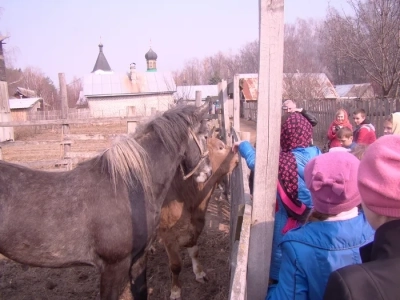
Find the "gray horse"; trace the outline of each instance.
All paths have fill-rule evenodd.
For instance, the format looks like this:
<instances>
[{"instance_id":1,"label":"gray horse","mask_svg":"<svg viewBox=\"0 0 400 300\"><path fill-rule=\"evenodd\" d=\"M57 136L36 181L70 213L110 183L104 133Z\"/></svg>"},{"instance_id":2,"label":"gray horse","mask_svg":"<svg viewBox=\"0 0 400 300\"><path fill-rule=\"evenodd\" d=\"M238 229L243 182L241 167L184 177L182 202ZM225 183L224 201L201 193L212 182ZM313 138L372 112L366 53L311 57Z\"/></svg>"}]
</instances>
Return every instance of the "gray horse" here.
<instances>
[{"instance_id":1,"label":"gray horse","mask_svg":"<svg viewBox=\"0 0 400 300\"><path fill-rule=\"evenodd\" d=\"M206 142L207 128L204 116L208 109L207 102L203 107L185 106L174 108L155 118L137 130L135 134L118 142L99 156L82 163L71 171L57 173L34 170L22 166L0 161L0 253L13 260L27 265L45 267L66 267L80 265L91 265L96 267L101 274L100 299L117 299L130 279L132 292L135 299L147 299L145 254L148 246L153 239L158 224L162 204L177 169L181 168L185 176L199 176L208 163Z\"/></svg>"}]
</instances>

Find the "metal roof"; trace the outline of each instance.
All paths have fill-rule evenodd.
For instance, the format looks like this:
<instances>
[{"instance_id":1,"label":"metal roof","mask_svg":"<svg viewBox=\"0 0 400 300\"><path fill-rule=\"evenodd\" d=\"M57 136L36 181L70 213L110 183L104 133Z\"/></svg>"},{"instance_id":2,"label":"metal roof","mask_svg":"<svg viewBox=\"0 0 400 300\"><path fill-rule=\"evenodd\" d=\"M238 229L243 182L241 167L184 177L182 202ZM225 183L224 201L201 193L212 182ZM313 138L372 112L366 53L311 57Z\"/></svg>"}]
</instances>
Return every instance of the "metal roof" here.
<instances>
[{"instance_id":1,"label":"metal roof","mask_svg":"<svg viewBox=\"0 0 400 300\"><path fill-rule=\"evenodd\" d=\"M83 86L84 96L88 97L99 96L114 96L130 94L130 95L151 94L168 93L172 93L176 91L176 86L172 74L168 72L133 72L133 80L126 74L121 73L105 74L96 74L92 73L85 76L83 82Z\"/></svg>"},{"instance_id":2,"label":"metal roof","mask_svg":"<svg viewBox=\"0 0 400 300\"><path fill-rule=\"evenodd\" d=\"M335 87L337 94L342 98L360 98L364 96L370 97L374 97L372 84L370 83L363 83L359 84L355 84L337 85ZM371 93L366 93L369 91Z\"/></svg>"},{"instance_id":3,"label":"metal roof","mask_svg":"<svg viewBox=\"0 0 400 300\"><path fill-rule=\"evenodd\" d=\"M9 103L10 109L24 109L32 107L35 103L39 101L43 101L43 99L41 98L23 98L21 99L9 99Z\"/></svg>"},{"instance_id":4,"label":"metal roof","mask_svg":"<svg viewBox=\"0 0 400 300\"><path fill-rule=\"evenodd\" d=\"M37 94L35 91L20 87L17 87L16 91L14 95L14 96L19 97L21 95L26 98L36 98Z\"/></svg>"},{"instance_id":5,"label":"metal roof","mask_svg":"<svg viewBox=\"0 0 400 300\"><path fill-rule=\"evenodd\" d=\"M303 80L311 79L318 84L318 89L320 89L326 99L335 99L339 97L334 87L328 78L325 73L283 73L283 87L282 92L285 96L285 84L291 80L293 80L292 84L304 84ZM258 96L258 78L246 78L240 79L240 88L241 86L243 96L246 101L251 100L257 100Z\"/></svg>"},{"instance_id":6,"label":"metal roof","mask_svg":"<svg viewBox=\"0 0 400 300\"><path fill-rule=\"evenodd\" d=\"M153 48L150 48L148 52L145 55L145 59L148 60L157 60L157 56L158 57L156 53L151 49Z\"/></svg>"},{"instance_id":7,"label":"metal roof","mask_svg":"<svg viewBox=\"0 0 400 300\"><path fill-rule=\"evenodd\" d=\"M206 99L208 96L213 97L218 96L218 85L195 85L193 86L177 86L176 88L176 92L174 95L174 99L179 100L179 99L188 100L195 100L195 97L196 91L201 91L202 99Z\"/></svg>"},{"instance_id":8,"label":"metal roof","mask_svg":"<svg viewBox=\"0 0 400 300\"><path fill-rule=\"evenodd\" d=\"M100 43L99 46L99 53L95 64L92 72L99 71L97 70L106 71L112 71L110 66L103 52L103 44Z\"/></svg>"}]
</instances>

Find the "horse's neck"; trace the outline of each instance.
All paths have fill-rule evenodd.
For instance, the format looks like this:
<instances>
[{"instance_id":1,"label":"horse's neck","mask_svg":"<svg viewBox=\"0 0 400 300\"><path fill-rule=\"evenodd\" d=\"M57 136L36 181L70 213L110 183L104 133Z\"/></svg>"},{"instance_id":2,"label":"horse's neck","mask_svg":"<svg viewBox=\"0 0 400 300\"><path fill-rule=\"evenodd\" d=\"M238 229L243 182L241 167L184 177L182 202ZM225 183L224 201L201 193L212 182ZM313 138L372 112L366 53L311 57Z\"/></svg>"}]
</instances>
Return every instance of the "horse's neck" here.
<instances>
[{"instance_id":1,"label":"horse's neck","mask_svg":"<svg viewBox=\"0 0 400 300\"><path fill-rule=\"evenodd\" d=\"M196 200L195 206L203 210L206 210L212 194L214 191L218 183L222 178L225 174L222 173L217 171L217 172L212 174L205 183L198 183L198 194Z\"/></svg>"}]
</instances>

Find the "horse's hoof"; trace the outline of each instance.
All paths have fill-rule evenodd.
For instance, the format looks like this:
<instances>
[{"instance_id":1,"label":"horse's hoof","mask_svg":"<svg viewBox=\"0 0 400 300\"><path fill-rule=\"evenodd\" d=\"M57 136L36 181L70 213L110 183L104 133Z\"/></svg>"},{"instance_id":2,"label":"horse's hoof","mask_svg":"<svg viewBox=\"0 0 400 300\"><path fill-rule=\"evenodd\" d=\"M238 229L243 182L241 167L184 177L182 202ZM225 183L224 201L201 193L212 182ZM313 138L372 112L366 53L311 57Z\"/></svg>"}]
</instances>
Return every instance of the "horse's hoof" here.
<instances>
[{"instance_id":1,"label":"horse's hoof","mask_svg":"<svg viewBox=\"0 0 400 300\"><path fill-rule=\"evenodd\" d=\"M199 283L204 283L208 282L208 278L205 272L201 272L201 274L197 276L196 277L196 281L201 282Z\"/></svg>"},{"instance_id":2,"label":"horse's hoof","mask_svg":"<svg viewBox=\"0 0 400 300\"><path fill-rule=\"evenodd\" d=\"M171 292L170 299L171 300L181 300L181 296L179 291L179 293L175 293Z\"/></svg>"}]
</instances>

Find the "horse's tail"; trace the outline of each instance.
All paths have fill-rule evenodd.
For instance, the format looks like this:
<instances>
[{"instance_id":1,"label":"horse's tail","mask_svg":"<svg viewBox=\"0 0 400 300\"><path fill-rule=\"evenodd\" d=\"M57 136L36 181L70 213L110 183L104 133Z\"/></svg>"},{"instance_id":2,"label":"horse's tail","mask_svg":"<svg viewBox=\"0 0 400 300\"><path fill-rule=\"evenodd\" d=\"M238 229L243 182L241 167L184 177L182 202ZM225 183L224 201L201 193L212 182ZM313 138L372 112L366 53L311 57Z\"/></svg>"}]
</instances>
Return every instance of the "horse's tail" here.
<instances>
[{"instance_id":1,"label":"horse's tail","mask_svg":"<svg viewBox=\"0 0 400 300\"><path fill-rule=\"evenodd\" d=\"M139 183L143 189L146 198L152 199L152 180L149 165L150 161L146 151L134 138L128 137L119 141L104 152L103 156L106 160L106 167L108 171L115 190L117 185L117 180L120 179L130 188L136 188L135 184Z\"/></svg>"}]
</instances>

